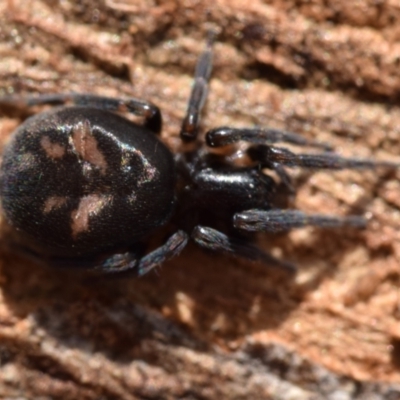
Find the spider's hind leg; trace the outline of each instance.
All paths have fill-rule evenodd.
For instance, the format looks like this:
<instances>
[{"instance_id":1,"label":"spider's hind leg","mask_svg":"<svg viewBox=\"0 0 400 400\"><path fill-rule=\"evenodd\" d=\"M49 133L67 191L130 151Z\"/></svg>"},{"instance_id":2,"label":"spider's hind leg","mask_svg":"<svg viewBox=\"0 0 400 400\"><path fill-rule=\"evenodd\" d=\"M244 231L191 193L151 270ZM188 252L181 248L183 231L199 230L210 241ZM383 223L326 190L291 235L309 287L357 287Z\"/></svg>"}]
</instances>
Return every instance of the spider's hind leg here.
<instances>
[{"instance_id":1,"label":"spider's hind leg","mask_svg":"<svg viewBox=\"0 0 400 400\"><path fill-rule=\"evenodd\" d=\"M132 258L132 254L128 253L120 254L116 254L110 257L94 269L108 273L117 273L131 271L137 276L142 276L146 274L156 267L176 256L181 252L188 242L188 235L182 231L177 231L162 245L141 258Z\"/></svg>"},{"instance_id":2,"label":"spider's hind leg","mask_svg":"<svg viewBox=\"0 0 400 400\"><path fill-rule=\"evenodd\" d=\"M180 230L173 234L164 244L140 258L141 252L137 253L132 251L114 254L100 261L94 257L71 258L61 257L45 257L23 246L10 244L10 247L15 250L24 257L44 266L68 270L72 269L86 271L91 271L106 274L114 274L131 273L135 276L141 276L146 274L156 267L176 256L181 252L188 242L188 235L184 232Z\"/></svg>"},{"instance_id":3,"label":"spider's hind leg","mask_svg":"<svg viewBox=\"0 0 400 400\"><path fill-rule=\"evenodd\" d=\"M126 99L122 99L88 94L68 93L62 94L44 94L36 96L28 95L13 95L0 97L0 105L8 105L20 107L30 107L40 105L50 105L54 106L61 105L75 105L87 107L92 107L115 112L128 113L144 118L144 126L156 134L160 134L162 126L162 120L161 113L158 107L148 102L134 98Z\"/></svg>"}]
</instances>

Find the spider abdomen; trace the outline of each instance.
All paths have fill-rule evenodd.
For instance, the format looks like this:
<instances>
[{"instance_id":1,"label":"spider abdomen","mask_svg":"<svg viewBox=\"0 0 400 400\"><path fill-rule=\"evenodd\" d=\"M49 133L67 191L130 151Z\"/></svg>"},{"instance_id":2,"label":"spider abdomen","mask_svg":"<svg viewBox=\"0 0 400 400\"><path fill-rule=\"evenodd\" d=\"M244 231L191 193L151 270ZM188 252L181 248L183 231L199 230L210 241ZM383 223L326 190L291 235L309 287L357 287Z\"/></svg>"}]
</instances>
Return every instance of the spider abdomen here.
<instances>
[{"instance_id":1,"label":"spider abdomen","mask_svg":"<svg viewBox=\"0 0 400 400\"><path fill-rule=\"evenodd\" d=\"M2 205L7 222L36 250L52 256L69 257L91 255L107 249L132 245L168 221L174 209L175 195L175 167L172 155L165 145L149 130L115 114L99 109L83 107L63 107L33 116L19 127L4 153L1 171L1 187Z\"/></svg>"}]
</instances>

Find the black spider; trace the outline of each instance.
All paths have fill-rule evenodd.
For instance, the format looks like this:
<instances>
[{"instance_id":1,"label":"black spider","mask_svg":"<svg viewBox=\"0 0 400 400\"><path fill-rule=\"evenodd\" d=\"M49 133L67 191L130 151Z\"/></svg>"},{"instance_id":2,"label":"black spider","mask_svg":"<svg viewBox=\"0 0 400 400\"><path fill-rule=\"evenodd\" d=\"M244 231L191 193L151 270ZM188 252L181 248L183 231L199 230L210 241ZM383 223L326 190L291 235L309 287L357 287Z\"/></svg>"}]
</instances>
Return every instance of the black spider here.
<instances>
[{"instance_id":1,"label":"black spider","mask_svg":"<svg viewBox=\"0 0 400 400\"><path fill-rule=\"evenodd\" d=\"M212 40L211 35L207 47L198 60L194 83L180 134L185 149L175 157L159 139L162 124L160 110L150 103L135 99L125 100L79 94L60 94L31 97L8 96L0 99L3 105L16 103L30 106L43 104L64 105L30 117L16 130L4 152L1 170L1 192L3 213L11 229L10 240L22 252L53 265L76 266L110 272L132 271L141 276L181 251L191 237L201 247L292 269L292 264L275 259L252 244L251 232L268 231L274 232L310 225L322 227L351 226L365 226L365 219L359 216L338 217L323 215L311 215L295 210L276 208L276 198L282 193L276 181L264 173L265 169L274 170L289 193L292 185L284 167L300 167L321 169L372 168L379 166L399 167L395 163L343 158L329 151L330 147L289 132L266 128L237 128L223 127L210 130L205 135L207 148L197 140L200 115L205 102L212 65ZM247 143L247 148L242 154L249 159L247 167L240 166L228 156L213 153L210 148L227 146L241 141ZM151 235L171 221L177 230L157 249L145 255L146 242ZM300 146L311 146L326 150L318 154L298 154L271 145L278 141ZM143 125L129 121L114 112L127 112L144 118Z\"/></svg>"}]
</instances>

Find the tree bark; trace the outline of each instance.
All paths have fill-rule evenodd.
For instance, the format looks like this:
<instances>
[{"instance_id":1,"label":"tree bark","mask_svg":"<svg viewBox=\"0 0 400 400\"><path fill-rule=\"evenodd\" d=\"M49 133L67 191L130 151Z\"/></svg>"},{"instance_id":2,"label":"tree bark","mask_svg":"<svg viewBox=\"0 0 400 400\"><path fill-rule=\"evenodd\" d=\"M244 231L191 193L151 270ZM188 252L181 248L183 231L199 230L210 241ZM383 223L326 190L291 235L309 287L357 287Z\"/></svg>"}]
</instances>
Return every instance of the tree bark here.
<instances>
[{"instance_id":1,"label":"tree bark","mask_svg":"<svg viewBox=\"0 0 400 400\"><path fill-rule=\"evenodd\" d=\"M260 235L259 244L268 252L295 263L300 268L295 278L261 265L207 253L190 244L180 256L140 279L96 278L41 268L4 248L0 255L0 398L55 399L379 399L400 399L400 329L399 272L400 244L400 172L381 168L371 171L314 172L297 170L291 172L298 192L292 206L308 212L344 215L365 213L371 219L365 231L304 229L277 236ZM219 126L268 126L297 132L309 138L331 143L342 155L400 161L400 116L398 104L400 90L399 45L400 8L395 1L246 1L162 1L106 0L102 1L4 0L0 4L0 95L78 92L146 99L160 106L164 118L163 139L173 151L178 151L180 122L185 111L197 57L203 49L209 28L218 30L213 75L206 109L202 121L204 130ZM0 138L3 145L28 113L0 108Z\"/></svg>"}]
</instances>

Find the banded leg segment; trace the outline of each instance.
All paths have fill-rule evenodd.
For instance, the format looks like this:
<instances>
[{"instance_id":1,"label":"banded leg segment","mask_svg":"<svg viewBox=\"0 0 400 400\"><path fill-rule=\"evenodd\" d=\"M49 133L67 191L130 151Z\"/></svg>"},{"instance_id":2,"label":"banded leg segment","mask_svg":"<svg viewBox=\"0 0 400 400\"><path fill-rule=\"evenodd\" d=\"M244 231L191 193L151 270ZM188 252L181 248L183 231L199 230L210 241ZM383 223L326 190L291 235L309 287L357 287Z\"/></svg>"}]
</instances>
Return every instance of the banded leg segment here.
<instances>
[{"instance_id":1,"label":"banded leg segment","mask_svg":"<svg viewBox=\"0 0 400 400\"><path fill-rule=\"evenodd\" d=\"M161 246L145 256L140 260L138 264L137 271L138 276L144 275L156 267L162 264L168 260L180 254L180 253L186 245L188 241L189 237L184 231L180 230L174 234L167 240L165 244Z\"/></svg>"},{"instance_id":2,"label":"banded leg segment","mask_svg":"<svg viewBox=\"0 0 400 400\"><path fill-rule=\"evenodd\" d=\"M138 259L133 253L116 254L105 260L102 264L98 265L95 269L102 272L115 274L130 271L135 272L138 277L146 274L159 265L176 256L181 252L188 242L188 235L182 231L178 231L170 237L164 244L143 257Z\"/></svg>"},{"instance_id":3,"label":"banded leg segment","mask_svg":"<svg viewBox=\"0 0 400 400\"><path fill-rule=\"evenodd\" d=\"M364 228L367 222L365 218L361 216L353 216L339 217L321 214L309 214L296 210L262 210L255 209L248 210L235 214L233 221L234 227L241 230L256 232L266 231L274 233L308 226L313 226L325 228L348 227Z\"/></svg>"},{"instance_id":4,"label":"banded leg segment","mask_svg":"<svg viewBox=\"0 0 400 400\"><path fill-rule=\"evenodd\" d=\"M160 134L162 126L162 122L161 113L158 107L148 102L133 98L129 99L122 99L86 94L64 93L66 94L45 94L37 96L20 96L16 95L1 97L0 104L8 104L15 105L19 107L29 107L39 105L67 105L67 104L91 107L122 113L129 113L144 118L144 126L156 134Z\"/></svg>"},{"instance_id":5,"label":"banded leg segment","mask_svg":"<svg viewBox=\"0 0 400 400\"><path fill-rule=\"evenodd\" d=\"M181 128L180 137L187 142L195 141L197 137L200 121L200 115L204 106L207 97L209 81L212 70L212 65L213 53L212 48L215 37L215 32L211 32L210 31L206 48L202 54L201 54L196 66L194 80L185 117L184 117Z\"/></svg>"},{"instance_id":6,"label":"banded leg segment","mask_svg":"<svg viewBox=\"0 0 400 400\"><path fill-rule=\"evenodd\" d=\"M277 259L271 255L264 252L257 247L245 241L236 238L230 237L221 232L209 227L200 226L196 226L191 235L192 239L200 246L206 249L231 255L254 261L258 261L272 267L276 267L284 269L291 273L296 272L296 267L291 263Z\"/></svg>"},{"instance_id":7,"label":"banded leg segment","mask_svg":"<svg viewBox=\"0 0 400 400\"><path fill-rule=\"evenodd\" d=\"M119 253L111 256L99 264L94 264L94 260L88 260L80 263L73 259L61 258L51 259L47 260L50 265L60 268L77 268L97 271L103 273L113 275L124 273L132 273L132 275L141 276L146 274L156 267L176 256L181 252L186 245L189 238L187 234L180 230L173 234L164 244L141 258L134 252ZM25 251L24 255L28 256L38 262L43 259L34 253Z\"/></svg>"},{"instance_id":8,"label":"banded leg segment","mask_svg":"<svg viewBox=\"0 0 400 400\"><path fill-rule=\"evenodd\" d=\"M299 167L315 169L328 169L332 170L351 169L372 169L377 167L398 168L400 167L400 163L388 161L377 161L369 159L348 158L342 157L334 153L308 154L297 154L283 148L272 147L263 145L249 147L247 152L251 159L257 162L262 166L270 168L271 163L276 163L290 167Z\"/></svg>"},{"instance_id":9,"label":"banded leg segment","mask_svg":"<svg viewBox=\"0 0 400 400\"><path fill-rule=\"evenodd\" d=\"M240 128L220 127L206 132L206 142L209 147L220 147L236 143L240 141L256 144L277 143L277 142L288 143L299 146L305 146L319 148L326 150L332 150L331 145L317 141L307 139L298 134L292 132L269 128Z\"/></svg>"}]
</instances>

